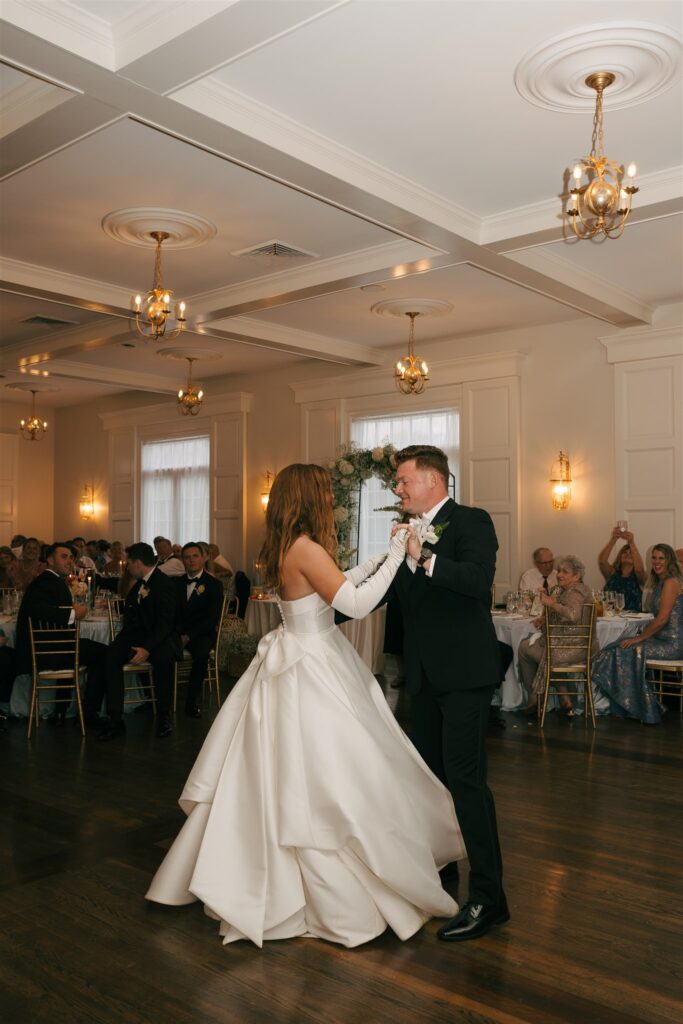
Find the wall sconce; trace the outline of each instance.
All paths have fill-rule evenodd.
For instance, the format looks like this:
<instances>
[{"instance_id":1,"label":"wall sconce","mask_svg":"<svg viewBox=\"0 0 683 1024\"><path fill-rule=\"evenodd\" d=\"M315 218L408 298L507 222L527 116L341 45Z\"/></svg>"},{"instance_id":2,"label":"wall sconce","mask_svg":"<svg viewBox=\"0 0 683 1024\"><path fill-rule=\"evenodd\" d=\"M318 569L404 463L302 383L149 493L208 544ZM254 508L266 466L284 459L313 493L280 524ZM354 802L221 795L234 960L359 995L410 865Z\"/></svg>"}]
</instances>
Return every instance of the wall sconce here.
<instances>
[{"instance_id":1,"label":"wall sconce","mask_svg":"<svg viewBox=\"0 0 683 1024\"><path fill-rule=\"evenodd\" d=\"M264 515L267 510L270 492L274 476L273 472L267 471L266 474L266 483L265 490L261 492L260 499Z\"/></svg>"},{"instance_id":2,"label":"wall sconce","mask_svg":"<svg viewBox=\"0 0 683 1024\"><path fill-rule=\"evenodd\" d=\"M94 517L95 513L94 496L94 485L89 485L85 484L79 503L79 515L82 520L88 520Z\"/></svg>"},{"instance_id":3,"label":"wall sconce","mask_svg":"<svg viewBox=\"0 0 683 1024\"><path fill-rule=\"evenodd\" d=\"M557 510L563 510L568 508L571 500L571 486L572 480L570 463L566 454L560 451L558 459L553 462L550 475L551 493L551 503L553 508Z\"/></svg>"}]
</instances>

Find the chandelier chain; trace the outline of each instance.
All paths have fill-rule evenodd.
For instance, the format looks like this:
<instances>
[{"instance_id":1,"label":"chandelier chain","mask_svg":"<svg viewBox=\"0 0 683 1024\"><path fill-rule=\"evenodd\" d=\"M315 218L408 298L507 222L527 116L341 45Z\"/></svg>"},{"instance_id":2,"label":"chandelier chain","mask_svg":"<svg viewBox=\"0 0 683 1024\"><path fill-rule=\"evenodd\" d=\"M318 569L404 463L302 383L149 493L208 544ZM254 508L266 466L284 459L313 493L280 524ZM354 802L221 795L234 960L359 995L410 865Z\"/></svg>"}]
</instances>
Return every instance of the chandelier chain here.
<instances>
[{"instance_id":1,"label":"chandelier chain","mask_svg":"<svg viewBox=\"0 0 683 1024\"><path fill-rule=\"evenodd\" d=\"M599 159L604 159L604 140L603 117L603 95L604 89L600 87L596 89L597 94L595 111L593 121L592 139L590 155Z\"/></svg>"}]
</instances>

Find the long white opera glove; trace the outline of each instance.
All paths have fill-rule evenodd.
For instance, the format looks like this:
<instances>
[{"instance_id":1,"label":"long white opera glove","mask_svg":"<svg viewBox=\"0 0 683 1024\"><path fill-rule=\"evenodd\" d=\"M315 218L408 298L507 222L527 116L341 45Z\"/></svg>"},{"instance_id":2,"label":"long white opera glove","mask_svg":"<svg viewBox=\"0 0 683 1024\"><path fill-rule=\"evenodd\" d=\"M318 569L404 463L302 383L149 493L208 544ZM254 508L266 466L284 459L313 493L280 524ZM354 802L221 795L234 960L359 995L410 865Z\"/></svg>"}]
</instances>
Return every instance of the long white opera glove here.
<instances>
[{"instance_id":1,"label":"long white opera glove","mask_svg":"<svg viewBox=\"0 0 683 1024\"><path fill-rule=\"evenodd\" d=\"M405 557L406 532L401 529L392 537L386 559L373 575L367 578L356 587L349 578L344 582L335 595L331 603L334 609L351 618L363 618L374 609L386 592Z\"/></svg>"},{"instance_id":2,"label":"long white opera glove","mask_svg":"<svg viewBox=\"0 0 683 1024\"><path fill-rule=\"evenodd\" d=\"M374 574L379 565L383 563L387 556L385 552L380 555L372 557L360 565L348 570L344 571L344 577L354 585L354 587L358 585L370 576Z\"/></svg>"}]
</instances>

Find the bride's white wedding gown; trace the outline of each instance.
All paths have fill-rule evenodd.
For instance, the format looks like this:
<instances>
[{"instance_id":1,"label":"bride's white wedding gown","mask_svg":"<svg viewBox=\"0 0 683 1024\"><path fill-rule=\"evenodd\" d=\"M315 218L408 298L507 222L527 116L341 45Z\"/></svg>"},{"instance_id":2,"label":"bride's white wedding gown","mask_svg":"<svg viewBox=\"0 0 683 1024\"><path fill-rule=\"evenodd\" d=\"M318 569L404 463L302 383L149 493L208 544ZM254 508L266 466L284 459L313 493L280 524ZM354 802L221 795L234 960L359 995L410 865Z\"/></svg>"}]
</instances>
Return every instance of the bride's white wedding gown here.
<instances>
[{"instance_id":1,"label":"bride's white wedding gown","mask_svg":"<svg viewBox=\"0 0 683 1024\"><path fill-rule=\"evenodd\" d=\"M374 677L334 623L334 611L316 593L298 600L279 602L284 624L261 639L256 657L224 703L207 736L179 800L188 818L153 880L146 898L175 906L201 899L208 915L218 920L225 943L246 937L260 946L264 940L313 935L351 947L373 939L389 925L402 940L408 938L432 916L453 917L459 907L441 886L437 869L466 855L449 793L428 769L395 720Z\"/></svg>"}]
</instances>

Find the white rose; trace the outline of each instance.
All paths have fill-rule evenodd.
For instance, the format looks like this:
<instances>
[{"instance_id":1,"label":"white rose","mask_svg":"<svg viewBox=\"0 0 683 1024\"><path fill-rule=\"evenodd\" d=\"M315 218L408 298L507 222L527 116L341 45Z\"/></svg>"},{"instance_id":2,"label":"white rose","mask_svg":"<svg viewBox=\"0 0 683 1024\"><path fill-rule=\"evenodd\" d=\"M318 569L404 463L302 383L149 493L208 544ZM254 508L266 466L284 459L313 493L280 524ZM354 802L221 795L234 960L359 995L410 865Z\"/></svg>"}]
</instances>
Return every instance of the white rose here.
<instances>
[{"instance_id":1,"label":"white rose","mask_svg":"<svg viewBox=\"0 0 683 1024\"><path fill-rule=\"evenodd\" d=\"M353 481L349 477L345 477L340 480L341 486L345 488L351 488L353 485Z\"/></svg>"},{"instance_id":2,"label":"white rose","mask_svg":"<svg viewBox=\"0 0 683 1024\"><path fill-rule=\"evenodd\" d=\"M333 514L335 522L340 523L348 522L349 514L346 508L340 506L335 508Z\"/></svg>"},{"instance_id":3,"label":"white rose","mask_svg":"<svg viewBox=\"0 0 683 1024\"><path fill-rule=\"evenodd\" d=\"M338 467L341 473L346 476L353 475L355 471L352 464L346 460L341 459L338 464Z\"/></svg>"},{"instance_id":4,"label":"white rose","mask_svg":"<svg viewBox=\"0 0 683 1024\"><path fill-rule=\"evenodd\" d=\"M372 450L372 460L379 463L384 460L384 449L381 447L377 447Z\"/></svg>"},{"instance_id":5,"label":"white rose","mask_svg":"<svg viewBox=\"0 0 683 1024\"><path fill-rule=\"evenodd\" d=\"M425 542L433 544L437 542L439 538L435 531L429 527L424 533L422 540Z\"/></svg>"}]
</instances>

